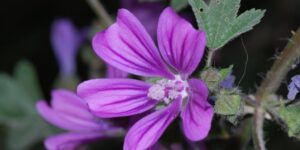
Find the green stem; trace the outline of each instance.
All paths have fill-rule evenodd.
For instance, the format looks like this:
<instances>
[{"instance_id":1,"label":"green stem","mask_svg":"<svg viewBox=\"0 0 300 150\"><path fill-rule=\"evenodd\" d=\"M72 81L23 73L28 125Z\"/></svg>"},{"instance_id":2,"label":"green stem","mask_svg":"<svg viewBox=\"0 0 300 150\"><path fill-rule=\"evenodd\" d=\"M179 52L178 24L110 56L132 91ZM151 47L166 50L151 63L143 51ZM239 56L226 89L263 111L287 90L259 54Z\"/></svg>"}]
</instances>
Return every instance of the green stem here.
<instances>
[{"instance_id":1,"label":"green stem","mask_svg":"<svg viewBox=\"0 0 300 150\"><path fill-rule=\"evenodd\" d=\"M100 20L104 21L106 25L107 26L111 25L113 22L112 18L110 16L107 12L102 4L99 0L87 0L88 3L93 10Z\"/></svg>"},{"instance_id":2,"label":"green stem","mask_svg":"<svg viewBox=\"0 0 300 150\"><path fill-rule=\"evenodd\" d=\"M209 49L207 57L206 67L208 68L212 66L212 62L214 54L214 52L217 50L213 49Z\"/></svg>"},{"instance_id":3,"label":"green stem","mask_svg":"<svg viewBox=\"0 0 300 150\"><path fill-rule=\"evenodd\" d=\"M300 56L300 29L299 27L297 31L292 37L289 42L273 65L271 69L267 74L265 79L262 83L257 92L255 96L257 101L257 106L255 110L254 123L254 134L253 136L256 149L261 150L265 150L265 143L263 137L263 127L265 110L264 106L267 102L270 96L275 93L288 72L291 68L293 64Z\"/></svg>"}]
</instances>

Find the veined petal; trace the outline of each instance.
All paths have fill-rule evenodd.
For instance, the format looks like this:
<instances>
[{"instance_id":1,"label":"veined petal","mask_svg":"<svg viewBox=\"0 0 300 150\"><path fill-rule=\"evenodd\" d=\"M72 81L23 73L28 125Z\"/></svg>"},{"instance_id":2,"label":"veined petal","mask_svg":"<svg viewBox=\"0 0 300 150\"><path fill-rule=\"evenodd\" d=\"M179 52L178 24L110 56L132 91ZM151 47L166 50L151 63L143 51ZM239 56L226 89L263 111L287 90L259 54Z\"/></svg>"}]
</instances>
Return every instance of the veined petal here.
<instances>
[{"instance_id":1,"label":"veined petal","mask_svg":"<svg viewBox=\"0 0 300 150\"><path fill-rule=\"evenodd\" d=\"M154 145L165 130L169 125L177 116L179 112L180 108L180 101L182 100L176 100L171 104L167 107L161 110L155 112L147 116L140 120L132 126L125 137L124 150L143 150L149 148Z\"/></svg>"},{"instance_id":2,"label":"veined petal","mask_svg":"<svg viewBox=\"0 0 300 150\"><path fill-rule=\"evenodd\" d=\"M107 66L106 73L106 77L109 78L126 78L128 75L129 74L125 72L112 66L108 64L105 66Z\"/></svg>"},{"instance_id":3,"label":"veined petal","mask_svg":"<svg viewBox=\"0 0 300 150\"><path fill-rule=\"evenodd\" d=\"M205 138L210 130L213 116L213 109L211 105L209 104L207 100L208 96L208 91L207 87L203 81L196 79L190 79L189 81L189 85L191 89L187 105L184 107L181 113L181 117L183 122L183 129L185 134L187 138L193 141L197 141L202 139Z\"/></svg>"},{"instance_id":4,"label":"veined petal","mask_svg":"<svg viewBox=\"0 0 300 150\"><path fill-rule=\"evenodd\" d=\"M46 139L44 143L46 148L49 150L74 150L83 144L85 144L101 138L105 136L101 133L97 132L83 132L75 133L77 132L72 132L70 133L66 133L53 136L50 137Z\"/></svg>"},{"instance_id":5,"label":"veined petal","mask_svg":"<svg viewBox=\"0 0 300 150\"><path fill-rule=\"evenodd\" d=\"M104 60L111 65L121 70L134 74L144 76L158 76L162 77L173 78L173 76L166 66L161 58L159 53L153 41L142 25L135 16L125 9L120 9L117 18L117 22L112 25L107 29L103 32L97 33L93 39L93 47L96 53Z\"/></svg>"},{"instance_id":6,"label":"veined petal","mask_svg":"<svg viewBox=\"0 0 300 150\"><path fill-rule=\"evenodd\" d=\"M53 90L52 93L52 97L51 104L54 110L64 114L67 115L75 117L79 119L86 120L94 121L95 118L94 117L88 109L88 105L87 104L84 100L80 98L72 92L71 91L59 89L60 90Z\"/></svg>"},{"instance_id":7,"label":"veined petal","mask_svg":"<svg viewBox=\"0 0 300 150\"><path fill-rule=\"evenodd\" d=\"M147 95L150 85L147 83L142 81L131 79L94 79L81 83L78 87L77 91L79 96L86 100L92 112L96 115L103 118L120 117L124 116L128 116L141 113L146 111L152 108L156 105L158 101L150 99Z\"/></svg>"},{"instance_id":8,"label":"veined petal","mask_svg":"<svg viewBox=\"0 0 300 150\"><path fill-rule=\"evenodd\" d=\"M158 43L160 51L165 61L175 69L179 73L186 76L191 74L195 70L199 63L204 53L205 47L205 33L201 31L194 29L192 25L184 19L179 16L170 8L166 8L161 15L159 20L157 33L158 37Z\"/></svg>"},{"instance_id":9,"label":"veined petal","mask_svg":"<svg viewBox=\"0 0 300 150\"><path fill-rule=\"evenodd\" d=\"M71 115L63 113L64 112L57 111L49 107L49 105L45 102L47 101L38 101L36 104L37 109L40 115L47 121L56 126L66 130L77 131L84 131L101 130L101 126L96 123L96 121L91 120L87 120L80 118L79 117L75 115ZM76 109L72 111L77 111Z\"/></svg>"}]
</instances>

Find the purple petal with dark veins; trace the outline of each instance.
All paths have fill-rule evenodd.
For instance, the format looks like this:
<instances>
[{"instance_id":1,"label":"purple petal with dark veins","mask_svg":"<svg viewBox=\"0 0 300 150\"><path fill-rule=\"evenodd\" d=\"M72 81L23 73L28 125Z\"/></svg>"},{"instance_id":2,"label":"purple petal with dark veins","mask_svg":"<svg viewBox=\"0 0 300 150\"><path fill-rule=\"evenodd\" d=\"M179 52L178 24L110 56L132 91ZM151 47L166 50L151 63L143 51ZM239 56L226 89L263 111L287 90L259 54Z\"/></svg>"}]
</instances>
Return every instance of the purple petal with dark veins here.
<instances>
[{"instance_id":1,"label":"purple petal with dark veins","mask_svg":"<svg viewBox=\"0 0 300 150\"><path fill-rule=\"evenodd\" d=\"M175 100L174 102L167 107L157 111L143 118L133 125L128 132L125 138L125 141L123 149L126 150L143 150L149 148L154 145L165 130L169 125L177 116L180 110L180 101L182 100Z\"/></svg>"},{"instance_id":2,"label":"purple petal with dark veins","mask_svg":"<svg viewBox=\"0 0 300 150\"><path fill-rule=\"evenodd\" d=\"M187 138L192 141L197 141L201 140L207 136L210 130L214 111L213 110L212 106L209 104L207 100L208 96L208 89L204 82L200 80L196 79L190 79L189 81L189 85L191 89L191 90L187 104L183 109L181 113L181 117L183 122L183 130Z\"/></svg>"},{"instance_id":3,"label":"purple petal with dark veins","mask_svg":"<svg viewBox=\"0 0 300 150\"><path fill-rule=\"evenodd\" d=\"M142 113L154 107L158 102L158 101L150 99L147 95L150 84L142 81L131 79L94 79L81 83L78 87L77 91L79 96L83 98L88 104L91 111L96 115L100 117L107 118L116 117L129 116Z\"/></svg>"},{"instance_id":4,"label":"purple petal with dark veins","mask_svg":"<svg viewBox=\"0 0 300 150\"><path fill-rule=\"evenodd\" d=\"M201 60L205 50L205 42L206 44L205 36L205 32L197 30L188 22L175 13L171 8L166 8L161 15L159 20L157 33L158 35L158 43L160 51L165 61L174 68L177 72L186 77L192 73L196 68L199 64Z\"/></svg>"},{"instance_id":5,"label":"purple petal with dark veins","mask_svg":"<svg viewBox=\"0 0 300 150\"><path fill-rule=\"evenodd\" d=\"M159 53L153 41L142 25L135 16L125 9L120 9L117 18L117 22L112 25L104 31L97 33L93 39L93 48L97 54L99 56L109 64L119 69L133 74L150 77L160 77L173 78L173 76L161 58Z\"/></svg>"}]
</instances>

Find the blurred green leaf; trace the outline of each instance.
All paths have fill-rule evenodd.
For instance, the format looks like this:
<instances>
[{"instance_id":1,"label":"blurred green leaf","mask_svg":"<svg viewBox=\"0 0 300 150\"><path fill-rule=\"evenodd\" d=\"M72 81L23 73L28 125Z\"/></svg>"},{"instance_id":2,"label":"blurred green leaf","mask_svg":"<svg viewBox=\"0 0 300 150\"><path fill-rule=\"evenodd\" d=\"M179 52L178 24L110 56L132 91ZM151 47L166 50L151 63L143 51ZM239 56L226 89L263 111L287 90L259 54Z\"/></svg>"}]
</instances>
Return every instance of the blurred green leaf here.
<instances>
[{"instance_id":1,"label":"blurred green leaf","mask_svg":"<svg viewBox=\"0 0 300 150\"><path fill-rule=\"evenodd\" d=\"M40 118L37 117L39 116L26 116L29 118L24 118L18 122L12 124L8 127L7 134L7 138L5 142L6 144L6 148L9 150L24 150L28 149L29 150L35 143L40 142L46 137L54 133L55 129L45 122Z\"/></svg>"},{"instance_id":2,"label":"blurred green leaf","mask_svg":"<svg viewBox=\"0 0 300 150\"><path fill-rule=\"evenodd\" d=\"M286 124L288 128L288 135L291 136L296 136L294 137L300 136L300 116L299 118L300 110L300 104L293 104L295 105L290 105L286 107L287 106L281 106L280 111L279 109L279 114L282 119L283 119Z\"/></svg>"},{"instance_id":3,"label":"blurred green leaf","mask_svg":"<svg viewBox=\"0 0 300 150\"><path fill-rule=\"evenodd\" d=\"M0 97L0 123L5 124L9 123L14 119L18 120L20 118L26 116L28 112L33 111L31 106L29 105L32 104L27 102L31 100L30 98L18 85L16 81L6 74L0 74L0 92L1 90Z\"/></svg>"},{"instance_id":4,"label":"blurred green leaf","mask_svg":"<svg viewBox=\"0 0 300 150\"><path fill-rule=\"evenodd\" d=\"M7 150L25 150L30 148L34 144L40 141L45 137L50 134L54 132L53 128L41 119L37 112L35 107L35 103L37 100L42 98L42 96L37 79L36 73L33 66L29 62L25 61L21 61L15 69L14 74L14 78L4 73L0 73L0 124L2 124L6 130L5 131L7 136L5 140Z\"/></svg>"},{"instance_id":5,"label":"blurred green leaf","mask_svg":"<svg viewBox=\"0 0 300 150\"><path fill-rule=\"evenodd\" d=\"M21 60L17 65L15 69L14 74L16 80L23 89L29 94L32 99L33 100L35 101L43 97L39 86L37 73L36 72L32 64L25 60Z\"/></svg>"},{"instance_id":6,"label":"blurred green leaf","mask_svg":"<svg viewBox=\"0 0 300 150\"><path fill-rule=\"evenodd\" d=\"M237 16L238 11L240 7L240 0L210 0L210 4L206 4L204 0L189 0L189 4L190 4L194 12L199 28L205 30L207 39L207 47L213 49L217 49L223 46L228 42L239 35L252 29L255 25L259 23L262 17L264 16L265 10L260 10L252 9L245 12Z\"/></svg>"},{"instance_id":7,"label":"blurred green leaf","mask_svg":"<svg viewBox=\"0 0 300 150\"><path fill-rule=\"evenodd\" d=\"M188 0L171 0L171 4L170 2L171 7L177 11L179 11L183 9L188 6Z\"/></svg>"}]
</instances>

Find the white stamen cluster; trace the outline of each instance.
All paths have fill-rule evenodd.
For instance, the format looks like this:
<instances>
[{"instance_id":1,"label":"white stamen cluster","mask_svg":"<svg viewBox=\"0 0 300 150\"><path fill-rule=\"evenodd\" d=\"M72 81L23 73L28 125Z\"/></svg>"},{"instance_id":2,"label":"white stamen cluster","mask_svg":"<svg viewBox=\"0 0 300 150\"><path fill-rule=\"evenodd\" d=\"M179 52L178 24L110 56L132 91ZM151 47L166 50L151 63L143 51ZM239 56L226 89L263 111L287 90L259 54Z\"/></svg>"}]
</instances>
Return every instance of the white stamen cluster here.
<instances>
[{"instance_id":1,"label":"white stamen cluster","mask_svg":"<svg viewBox=\"0 0 300 150\"><path fill-rule=\"evenodd\" d=\"M150 97L152 99L164 102L165 104L169 104L171 101L175 99L179 96L185 96L187 95L186 92L187 83L184 81L180 79L176 78L177 79L173 80L162 79L158 81L153 85L149 88L148 93L148 97Z\"/></svg>"},{"instance_id":2,"label":"white stamen cluster","mask_svg":"<svg viewBox=\"0 0 300 150\"><path fill-rule=\"evenodd\" d=\"M153 98L151 99L159 100L164 98L165 97L165 93L164 88L162 85L156 84L152 86L149 88L148 95L148 97Z\"/></svg>"}]
</instances>

